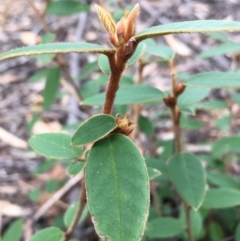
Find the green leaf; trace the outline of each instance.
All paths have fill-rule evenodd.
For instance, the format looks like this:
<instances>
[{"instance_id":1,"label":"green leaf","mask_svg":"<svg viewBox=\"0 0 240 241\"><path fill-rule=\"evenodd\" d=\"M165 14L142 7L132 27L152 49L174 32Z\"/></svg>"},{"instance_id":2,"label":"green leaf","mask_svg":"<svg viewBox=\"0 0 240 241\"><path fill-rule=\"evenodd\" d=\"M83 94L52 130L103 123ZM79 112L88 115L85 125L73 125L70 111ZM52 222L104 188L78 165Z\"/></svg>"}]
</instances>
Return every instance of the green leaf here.
<instances>
[{"instance_id":1,"label":"green leaf","mask_svg":"<svg viewBox=\"0 0 240 241\"><path fill-rule=\"evenodd\" d=\"M148 53L162 58L167 61L174 59L175 55L174 51L169 47L165 45L157 44L153 41L149 44L148 44L149 42L148 41L152 39L148 39L143 42L147 41L146 44L147 47L146 52L148 52Z\"/></svg>"},{"instance_id":2,"label":"green leaf","mask_svg":"<svg viewBox=\"0 0 240 241\"><path fill-rule=\"evenodd\" d=\"M160 217L162 218L157 218L152 220L147 223L147 226L145 232L145 236L149 237L150 238L170 238L180 234L184 231L185 227L181 220L176 219L168 217Z\"/></svg>"},{"instance_id":3,"label":"green leaf","mask_svg":"<svg viewBox=\"0 0 240 241\"><path fill-rule=\"evenodd\" d=\"M140 85L138 86L124 86L119 89L116 95L115 101L114 104L117 105L123 105L141 103L148 104L146 103L157 102L162 103L162 97L163 99L162 93L161 91L155 88L148 86ZM87 105L99 106L103 105L105 95L106 94L102 93L86 99L85 99L82 104Z\"/></svg>"},{"instance_id":4,"label":"green leaf","mask_svg":"<svg viewBox=\"0 0 240 241\"><path fill-rule=\"evenodd\" d=\"M89 209L96 230L99 235L104 237L110 241L134 241L141 240L148 214L149 202L149 182L145 163L139 151L131 140L127 137L121 134L112 134L95 143L90 151L86 167L86 184Z\"/></svg>"},{"instance_id":5,"label":"green leaf","mask_svg":"<svg viewBox=\"0 0 240 241\"><path fill-rule=\"evenodd\" d=\"M61 181L55 179L51 179L47 181L45 186L46 190L48 193L52 193L56 191L61 187L62 183Z\"/></svg>"},{"instance_id":6,"label":"green leaf","mask_svg":"<svg viewBox=\"0 0 240 241\"><path fill-rule=\"evenodd\" d=\"M235 87L239 87L240 85L240 80L239 82L240 76L240 72L209 72L205 73L202 73L192 76L185 82L184 83L185 85L194 87L213 88L222 88Z\"/></svg>"},{"instance_id":7,"label":"green leaf","mask_svg":"<svg viewBox=\"0 0 240 241\"><path fill-rule=\"evenodd\" d=\"M71 140L71 144L73 147L77 147L91 143L95 142L100 139L101 139L107 135L117 127L116 121L115 120L113 116L103 114L99 114L92 117L87 120L81 124L74 134Z\"/></svg>"},{"instance_id":8,"label":"green leaf","mask_svg":"<svg viewBox=\"0 0 240 241\"><path fill-rule=\"evenodd\" d=\"M0 54L0 61L7 59L26 55L27 56L31 55L46 54L51 54L68 53L72 52L81 53L88 53L86 52L93 53L112 54L116 51L113 49L108 49L96 44L88 43L69 43L65 42L67 43L55 43L41 44L33 46L30 46L19 48L14 49Z\"/></svg>"},{"instance_id":9,"label":"green leaf","mask_svg":"<svg viewBox=\"0 0 240 241\"><path fill-rule=\"evenodd\" d=\"M171 157L168 163L168 168L170 177L173 184L180 195L189 205L195 209L198 209L202 203L204 197L205 191L205 187L206 183L204 170L198 158L191 154L187 153L181 154L176 154Z\"/></svg>"},{"instance_id":10,"label":"green leaf","mask_svg":"<svg viewBox=\"0 0 240 241\"><path fill-rule=\"evenodd\" d=\"M203 127L203 124L200 122L194 119L188 117L182 114L180 118L181 127L185 129L194 130L198 130Z\"/></svg>"},{"instance_id":11,"label":"green leaf","mask_svg":"<svg viewBox=\"0 0 240 241\"><path fill-rule=\"evenodd\" d=\"M181 108L185 108L189 106L197 103L204 99L209 93L210 91L210 89L198 88L187 87L181 95L179 96L178 101L178 106Z\"/></svg>"},{"instance_id":12,"label":"green leaf","mask_svg":"<svg viewBox=\"0 0 240 241\"><path fill-rule=\"evenodd\" d=\"M140 43L140 45L139 43L134 53L131 57L127 62L127 67L129 67L137 62L142 56L146 50L146 45L144 43Z\"/></svg>"},{"instance_id":13,"label":"green leaf","mask_svg":"<svg viewBox=\"0 0 240 241\"><path fill-rule=\"evenodd\" d=\"M41 192L41 189L39 188L35 188L31 190L30 190L28 194L29 199L34 202L38 200L40 196Z\"/></svg>"},{"instance_id":14,"label":"green leaf","mask_svg":"<svg viewBox=\"0 0 240 241\"><path fill-rule=\"evenodd\" d=\"M208 33L207 35L212 38L219 41L224 42L231 42L226 34L223 33L213 32L212 33Z\"/></svg>"},{"instance_id":15,"label":"green leaf","mask_svg":"<svg viewBox=\"0 0 240 241\"><path fill-rule=\"evenodd\" d=\"M57 94L60 83L61 71L59 68L51 68L48 73L46 82L43 95L44 97L44 103L43 105L45 110L49 110L51 106L55 99L56 95Z\"/></svg>"},{"instance_id":16,"label":"green leaf","mask_svg":"<svg viewBox=\"0 0 240 241\"><path fill-rule=\"evenodd\" d=\"M240 151L240 147L239 149L240 143L240 136L236 135L237 136L232 136L223 138L214 143L212 147L212 153L214 157L219 158L220 158L224 155L230 152L231 153L239 153Z\"/></svg>"},{"instance_id":17,"label":"green leaf","mask_svg":"<svg viewBox=\"0 0 240 241\"><path fill-rule=\"evenodd\" d=\"M240 191L232 189L226 188L218 188L216 189L210 189L206 191L206 193L202 206L204 208L212 209L215 208L228 208L240 205Z\"/></svg>"},{"instance_id":18,"label":"green leaf","mask_svg":"<svg viewBox=\"0 0 240 241\"><path fill-rule=\"evenodd\" d=\"M70 206L67 210L64 215L64 222L67 228L68 227L71 225L71 224L74 218L77 211L77 210L79 203L80 202L76 202ZM78 223L82 222L87 216L88 214L88 208L86 204L85 206L82 213Z\"/></svg>"},{"instance_id":19,"label":"green leaf","mask_svg":"<svg viewBox=\"0 0 240 241\"><path fill-rule=\"evenodd\" d=\"M44 156L54 159L76 159L80 156L82 152L82 148L72 148L70 145L71 136L66 134L58 133L44 133L46 134L42 134L34 136L29 139L29 143L32 148L38 153Z\"/></svg>"},{"instance_id":20,"label":"green leaf","mask_svg":"<svg viewBox=\"0 0 240 241\"><path fill-rule=\"evenodd\" d=\"M201 103L201 108L208 110L224 109L227 108L227 104L226 101L222 100L208 100Z\"/></svg>"},{"instance_id":21,"label":"green leaf","mask_svg":"<svg viewBox=\"0 0 240 241\"><path fill-rule=\"evenodd\" d=\"M140 115L138 121L138 126L140 131L144 133L148 136L150 136L154 134L154 128L153 124L147 117Z\"/></svg>"},{"instance_id":22,"label":"green leaf","mask_svg":"<svg viewBox=\"0 0 240 241\"><path fill-rule=\"evenodd\" d=\"M71 0L59 0L57 1L51 1L47 9L47 13L50 14L58 16L66 16L74 14L81 12L89 12L89 6L86 4L82 3L78 1Z\"/></svg>"},{"instance_id":23,"label":"green leaf","mask_svg":"<svg viewBox=\"0 0 240 241\"><path fill-rule=\"evenodd\" d=\"M98 93L100 89L100 85L97 81L91 80L86 83L82 85L81 84L80 92L83 99L85 99L95 95L98 94Z\"/></svg>"},{"instance_id":24,"label":"green leaf","mask_svg":"<svg viewBox=\"0 0 240 241\"><path fill-rule=\"evenodd\" d=\"M72 177L76 175L81 172L85 165L85 162L83 162L78 161L71 163L68 167L67 169L67 173Z\"/></svg>"},{"instance_id":25,"label":"green leaf","mask_svg":"<svg viewBox=\"0 0 240 241\"><path fill-rule=\"evenodd\" d=\"M235 236L234 234L235 240L236 241L240 241L240 224L239 222L235 230Z\"/></svg>"},{"instance_id":26,"label":"green leaf","mask_svg":"<svg viewBox=\"0 0 240 241\"><path fill-rule=\"evenodd\" d=\"M224 239L224 235L222 227L218 223L214 222L211 222L209 226L209 237L211 241L218 241Z\"/></svg>"},{"instance_id":27,"label":"green leaf","mask_svg":"<svg viewBox=\"0 0 240 241\"><path fill-rule=\"evenodd\" d=\"M48 74L51 69L43 69L41 70L36 72L28 79L30 82L34 82L38 81L42 79L46 79L46 78Z\"/></svg>"},{"instance_id":28,"label":"green leaf","mask_svg":"<svg viewBox=\"0 0 240 241\"><path fill-rule=\"evenodd\" d=\"M201 53L201 54L197 55L201 58L209 58L218 56L228 54L239 53L240 51L240 44L234 43L225 43L220 45L219 45Z\"/></svg>"},{"instance_id":29,"label":"green leaf","mask_svg":"<svg viewBox=\"0 0 240 241\"><path fill-rule=\"evenodd\" d=\"M161 175L161 172L157 169L149 167L147 168L149 179L150 180L152 180Z\"/></svg>"},{"instance_id":30,"label":"green leaf","mask_svg":"<svg viewBox=\"0 0 240 241\"><path fill-rule=\"evenodd\" d=\"M144 53L146 49L146 47L144 43L140 43L137 47L134 53L131 57L127 62L126 68L127 67L129 67L138 61ZM110 75L111 72L109 62L107 56L103 55L100 55L99 60L98 58L98 63L100 68L104 74L109 75Z\"/></svg>"},{"instance_id":31,"label":"green leaf","mask_svg":"<svg viewBox=\"0 0 240 241\"><path fill-rule=\"evenodd\" d=\"M45 172L52 168L55 164L56 162L56 160L47 160L39 164L35 170L34 169L33 174L37 174Z\"/></svg>"},{"instance_id":32,"label":"green leaf","mask_svg":"<svg viewBox=\"0 0 240 241\"><path fill-rule=\"evenodd\" d=\"M239 185L235 179L227 175L221 173L211 172L207 172L207 178L208 182L217 186L224 187L232 188L235 189L239 189Z\"/></svg>"},{"instance_id":33,"label":"green leaf","mask_svg":"<svg viewBox=\"0 0 240 241\"><path fill-rule=\"evenodd\" d=\"M4 233L2 241L20 241L23 233L23 221L22 219L18 219L14 221L8 228Z\"/></svg>"},{"instance_id":34,"label":"green leaf","mask_svg":"<svg viewBox=\"0 0 240 241\"><path fill-rule=\"evenodd\" d=\"M54 227L48 227L50 228L46 228L39 231L31 237L29 241L60 241L62 240L64 236L64 232L58 228Z\"/></svg>"},{"instance_id":35,"label":"green leaf","mask_svg":"<svg viewBox=\"0 0 240 241\"><path fill-rule=\"evenodd\" d=\"M229 32L240 31L240 23L238 22L231 21L217 20L196 20L194 21L189 21L173 23L155 26L144 30L138 34L134 37L137 42L139 42L145 39L153 37L165 35L170 34L191 33L217 32L223 32L221 31Z\"/></svg>"}]
</instances>

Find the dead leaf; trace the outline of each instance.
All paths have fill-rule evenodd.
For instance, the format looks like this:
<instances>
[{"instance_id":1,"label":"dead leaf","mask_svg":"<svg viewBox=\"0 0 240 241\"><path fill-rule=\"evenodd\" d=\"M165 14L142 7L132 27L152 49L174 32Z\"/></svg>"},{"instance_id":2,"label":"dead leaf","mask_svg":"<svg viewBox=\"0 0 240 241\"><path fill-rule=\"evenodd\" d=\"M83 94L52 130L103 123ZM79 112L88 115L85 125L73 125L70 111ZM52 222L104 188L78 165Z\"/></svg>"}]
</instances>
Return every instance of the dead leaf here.
<instances>
[{"instance_id":1,"label":"dead leaf","mask_svg":"<svg viewBox=\"0 0 240 241\"><path fill-rule=\"evenodd\" d=\"M0 207L1 207L0 211L0 215L3 215L11 217L17 217L26 216L30 214L31 212L32 211L28 208L24 208L20 206L16 205L4 200L0 200Z\"/></svg>"},{"instance_id":2,"label":"dead leaf","mask_svg":"<svg viewBox=\"0 0 240 241\"><path fill-rule=\"evenodd\" d=\"M62 128L61 124L57 121L47 122L41 121L37 121L33 127L32 131L34 135L39 134L53 132L55 133L60 132Z\"/></svg>"}]
</instances>

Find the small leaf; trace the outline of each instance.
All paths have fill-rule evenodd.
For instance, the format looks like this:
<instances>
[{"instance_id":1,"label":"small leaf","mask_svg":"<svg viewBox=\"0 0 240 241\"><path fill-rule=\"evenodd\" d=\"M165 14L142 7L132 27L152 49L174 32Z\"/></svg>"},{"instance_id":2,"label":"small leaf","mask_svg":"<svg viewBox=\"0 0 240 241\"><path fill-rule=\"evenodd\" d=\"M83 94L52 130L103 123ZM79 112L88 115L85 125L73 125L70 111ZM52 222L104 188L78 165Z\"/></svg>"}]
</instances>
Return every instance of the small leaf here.
<instances>
[{"instance_id":1,"label":"small leaf","mask_svg":"<svg viewBox=\"0 0 240 241\"><path fill-rule=\"evenodd\" d=\"M8 228L4 233L2 241L20 241L23 233L23 221L22 219L18 219L14 221Z\"/></svg>"},{"instance_id":2,"label":"small leaf","mask_svg":"<svg viewBox=\"0 0 240 241\"><path fill-rule=\"evenodd\" d=\"M148 167L147 169L149 178L149 180L152 180L161 175L161 172L157 169Z\"/></svg>"},{"instance_id":3,"label":"small leaf","mask_svg":"<svg viewBox=\"0 0 240 241\"><path fill-rule=\"evenodd\" d=\"M180 234L185 231L185 226L182 222L181 220L176 219L168 217L160 217L162 218L157 218L152 220L147 223L147 226L145 232L145 236L149 237L150 238L170 238Z\"/></svg>"},{"instance_id":4,"label":"small leaf","mask_svg":"<svg viewBox=\"0 0 240 241\"><path fill-rule=\"evenodd\" d=\"M240 87L240 80L239 82L240 76L240 72L208 72L206 73L202 73L192 76L185 82L184 83L185 85L194 87L213 88L221 88L236 87Z\"/></svg>"},{"instance_id":5,"label":"small leaf","mask_svg":"<svg viewBox=\"0 0 240 241\"><path fill-rule=\"evenodd\" d=\"M45 110L49 110L51 106L54 101L55 98L58 91L59 85L60 84L61 70L58 68L51 68L48 73L46 82L43 95L44 97L44 103L43 105Z\"/></svg>"},{"instance_id":6,"label":"small leaf","mask_svg":"<svg viewBox=\"0 0 240 241\"><path fill-rule=\"evenodd\" d=\"M226 188L219 188L215 189L211 189L207 190L202 206L204 208L210 209L217 208L228 208L240 205L240 192L237 190Z\"/></svg>"},{"instance_id":7,"label":"small leaf","mask_svg":"<svg viewBox=\"0 0 240 241\"><path fill-rule=\"evenodd\" d=\"M150 136L154 134L154 127L152 123L147 117L140 115L138 121L138 126L140 131L144 133L148 136Z\"/></svg>"},{"instance_id":8,"label":"small leaf","mask_svg":"<svg viewBox=\"0 0 240 241\"><path fill-rule=\"evenodd\" d=\"M101 84L97 83L97 81L91 80L86 83L82 85L81 84L80 92L83 99L85 99L95 95L99 93L100 87L100 85Z\"/></svg>"},{"instance_id":9,"label":"small leaf","mask_svg":"<svg viewBox=\"0 0 240 241\"><path fill-rule=\"evenodd\" d=\"M114 104L117 105L125 105L129 104L142 103L146 104L150 103L155 102L161 103L163 98L162 93L161 91L155 88L148 86L140 85L138 86L124 86L119 89L116 95L116 96ZM87 105L99 106L103 105L104 101L105 94L103 93L102 93L86 99L85 99L82 104Z\"/></svg>"},{"instance_id":10,"label":"small leaf","mask_svg":"<svg viewBox=\"0 0 240 241\"><path fill-rule=\"evenodd\" d=\"M199 208L203 200L205 192L205 187L206 183L204 170L198 158L191 154L187 153L181 154L176 154L171 157L168 163L168 168L170 177L173 184L180 195L189 205L195 209Z\"/></svg>"},{"instance_id":11,"label":"small leaf","mask_svg":"<svg viewBox=\"0 0 240 241\"><path fill-rule=\"evenodd\" d=\"M41 193L41 189L39 188L35 188L31 190L30 190L28 194L29 199L34 202L35 200L36 202L39 198Z\"/></svg>"},{"instance_id":12,"label":"small leaf","mask_svg":"<svg viewBox=\"0 0 240 241\"><path fill-rule=\"evenodd\" d=\"M72 177L76 175L81 172L85 165L85 162L81 162L77 161L72 163L68 166L67 171L67 173Z\"/></svg>"},{"instance_id":13,"label":"small leaf","mask_svg":"<svg viewBox=\"0 0 240 241\"><path fill-rule=\"evenodd\" d=\"M236 241L240 241L240 224L239 222L235 230L235 236L234 234L235 240Z\"/></svg>"},{"instance_id":14,"label":"small leaf","mask_svg":"<svg viewBox=\"0 0 240 241\"><path fill-rule=\"evenodd\" d=\"M44 133L46 134L42 134L34 136L29 139L29 143L32 148L38 153L44 156L54 159L76 159L80 156L82 152L82 148L72 148L70 145L71 136L66 134L58 133Z\"/></svg>"},{"instance_id":15,"label":"small leaf","mask_svg":"<svg viewBox=\"0 0 240 241\"><path fill-rule=\"evenodd\" d=\"M218 241L224 239L224 235L221 225L219 225L219 224L215 222L211 222L209 226L209 237L211 241Z\"/></svg>"},{"instance_id":16,"label":"small leaf","mask_svg":"<svg viewBox=\"0 0 240 241\"><path fill-rule=\"evenodd\" d=\"M201 58L209 58L218 56L227 54L231 54L240 52L240 44L234 43L225 43L220 45L219 45L201 53L201 54L197 55Z\"/></svg>"},{"instance_id":17,"label":"small leaf","mask_svg":"<svg viewBox=\"0 0 240 241\"><path fill-rule=\"evenodd\" d=\"M39 164L35 170L34 169L33 174L37 174L45 172L52 168L56 162L56 160L47 160Z\"/></svg>"},{"instance_id":18,"label":"small leaf","mask_svg":"<svg viewBox=\"0 0 240 241\"><path fill-rule=\"evenodd\" d=\"M42 69L42 70L35 72L31 77L30 76L28 80L31 82L35 82L40 80L42 79L46 79L48 74L51 69Z\"/></svg>"},{"instance_id":19,"label":"small leaf","mask_svg":"<svg viewBox=\"0 0 240 241\"><path fill-rule=\"evenodd\" d=\"M142 56L145 53L146 49L146 45L144 43L140 43L140 45L139 43L134 53L131 57L127 62L127 67L129 67L137 62Z\"/></svg>"},{"instance_id":20,"label":"small leaf","mask_svg":"<svg viewBox=\"0 0 240 241\"><path fill-rule=\"evenodd\" d=\"M50 14L58 16L66 16L74 14L81 12L89 12L89 6L86 4L82 3L78 1L72 0L62 0L58 1L51 1L48 6L47 9L47 13Z\"/></svg>"},{"instance_id":21,"label":"small leaf","mask_svg":"<svg viewBox=\"0 0 240 241\"><path fill-rule=\"evenodd\" d=\"M31 237L29 241L60 241L62 240L64 236L64 232L59 229L60 228L52 227L48 227L50 228L46 228L39 231Z\"/></svg>"},{"instance_id":22,"label":"small leaf","mask_svg":"<svg viewBox=\"0 0 240 241\"><path fill-rule=\"evenodd\" d=\"M64 215L64 222L67 228L68 227L71 225L71 224L74 218L77 211L77 210L79 203L80 202L76 202L70 206L67 210ZM82 222L87 216L88 214L88 207L86 204L85 206L82 213L78 223Z\"/></svg>"},{"instance_id":23,"label":"small leaf","mask_svg":"<svg viewBox=\"0 0 240 241\"><path fill-rule=\"evenodd\" d=\"M95 142L100 139L104 137L116 128L117 126L115 119L111 116L109 115L99 114L101 115L96 115L90 118L81 124L74 134L71 140L71 145L75 147L77 147L91 143Z\"/></svg>"},{"instance_id":24,"label":"small leaf","mask_svg":"<svg viewBox=\"0 0 240 241\"><path fill-rule=\"evenodd\" d=\"M0 61L7 59L26 55L27 56L31 55L46 54L71 53L69 52L84 53L88 53L86 52L93 53L111 54L115 53L115 49L108 49L96 44L88 43L69 43L65 42L67 43L55 43L41 44L33 46L30 46L19 48L14 49L0 54Z\"/></svg>"},{"instance_id":25,"label":"small leaf","mask_svg":"<svg viewBox=\"0 0 240 241\"><path fill-rule=\"evenodd\" d=\"M207 172L207 180L212 184L217 185L215 186L226 187L235 189L239 189L239 185L235 179L227 175L221 173L211 172Z\"/></svg>"},{"instance_id":26,"label":"small leaf","mask_svg":"<svg viewBox=\"0 0 240 241\"><path fill-rule=\"evenodd\" d=\"M213 144L212 149L212 153L214 157L219 158L220 158L224 155L230 152L231 153L239 153L240 151L240 147L239 149L240 143L240 136L236 135L236 136L225 137L219 140Z\"/></svg>"},{"instance_id":27,"label":"small leaf","mask_svg":"<svg viewBox=\"0 0 240 241\"><path fill-rule=\"evenodd\" d=\"M184 108L186 107L197 103L204 99L209 93L210 91L209 89L199 88L195 88L187 87L181 95L179 96L178 101L178 105L180 108Z\"/></svg>"},{"instance_id":28,"label":"small leaf","mask_svg":"<svg viewBox=\"0 0 240 241\"><path fill-rule=\"evenodd\" d=\"M100 55L98 60L98 64L103 73L107 75L110 75L111 71L110 68L109 61L106 55L102 54L103 55Z\"/></svg>"},{"instance_id":29,"label":"small leaf","mask_svg":"<svg viewBox=\"0 0 240 241\"><path fill-rule=\"evenodd\" d=\"M223 33L213 32L212 33L208 33L207 35L212 38L219 41L224 42L231 42L226 34Z\"/></svg>"},{"instance_id":30,"label":"small leaf","mask_svg":"<svg viewBox=\"0 0 240 241\"><path fill-rule=\"evenodd\" d=\"M170 34L191 33L217 32L226 31L224 32L229 32L240 31L240 23L238 22L231 21L217 20L196 20L194 21L188 21L182 22L172 23L161 25L156 26L146 29L138 34L134 37L137 42L139 42L145 39L153 37L165 35Z\"/></svg>"},{"instance_id":31,"label":"small leaf","mask_svg":"<svg viewBox=\"0 0 240 241\"><path fill-rule=\"evenodd\" d=\"M141 240L148 214L149 202L149 182L146 167L142 156L132 141L127 137L121 134L112 134L95 143L90 151L86 167L86 184L89 209L96 231L101 237L110 241L136 241Z\"/></svg>"}]
</instances>

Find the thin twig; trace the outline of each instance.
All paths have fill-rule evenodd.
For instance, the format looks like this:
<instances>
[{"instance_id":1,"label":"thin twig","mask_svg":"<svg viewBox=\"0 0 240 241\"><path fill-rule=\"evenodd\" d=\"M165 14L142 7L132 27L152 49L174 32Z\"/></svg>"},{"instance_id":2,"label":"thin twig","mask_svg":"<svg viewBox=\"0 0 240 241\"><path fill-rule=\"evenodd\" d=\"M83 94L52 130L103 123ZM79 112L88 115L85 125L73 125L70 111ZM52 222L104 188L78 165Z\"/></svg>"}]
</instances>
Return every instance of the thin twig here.
<instances>
[{"instance_id":1,"label":"thin twig","mask_svg":"<svg viewBox=\"0 0 240 241\"><path fill-rule=\"evenodd\" d=\"M176 77L176 73L174 67L174 63L172 59L169 63L170 70L172 82L172 96L169 96L169 102L170 100L169 108L171 109L173 126L174 130L174 137L176 150L177 154L182 152L181 140L180 119L180 114L181 114L180 110L177 105L177 101L178 97L182 92L179 92L179 86L178 81ZM194 241L193 235L192 233L191 220L190 213L191 209L189 205L183 201L186 219L186 225L187 223L186 231L188 235L189 241Z\"/></svg>"},{"instance_id":2,"label":"thin twig","mask_svg":"<svg viewBox=\"0 0 240 241\"><path fill-rule=\"evenodd\" d=\"M85 184L84 177L83 177L81 185L81 192L79 200L79 204L73 220L71 224L65 233L65 235L62 241L68 241L71 237L78 224L80 218L84 209L84 208L86 201L86 189Z\"/></svg>"}]
</instances>

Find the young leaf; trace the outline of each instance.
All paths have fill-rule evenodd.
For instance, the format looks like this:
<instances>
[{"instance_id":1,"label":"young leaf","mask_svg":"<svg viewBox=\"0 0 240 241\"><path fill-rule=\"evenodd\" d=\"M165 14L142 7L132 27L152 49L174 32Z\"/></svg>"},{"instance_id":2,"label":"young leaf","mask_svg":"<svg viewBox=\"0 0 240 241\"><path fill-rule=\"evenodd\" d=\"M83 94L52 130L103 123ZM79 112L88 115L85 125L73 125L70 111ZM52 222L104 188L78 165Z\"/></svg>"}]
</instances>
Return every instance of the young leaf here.
<instances>
[{"instance_id":1,"label":"young leaf","mask_svg":"<svg viewBox=\"0 0 240 241\"><path fill-rule=\"evenodd\" d=\"M205 192L205 187L206 183L204 170L198 158L191 154L187 153L181 154L176 154L171 157L168 163L168 168L170 177L173 184L180 195L189 205L195 209L199 208L203 200Z\"/></svg>"},{"instance_id":2,"label":"young leaf","mask_svg":"<svg viewBox=\"0 0 240 241\"><path fill-rule=\"evenodd\" d=\"M240 141L240 136L236 135L238 136L232 136L223 138L214 143L212 147L212 153L214 157L219 158L220 158L225 154L230 153L228 152L235 153L239 153L240 151L239 145Z\"/></svg>"},{"instance_id":3,"label":"young leaf","mask_svg":"<svg viewBox=\"0 0 240 241\"><path fill-rule=\"evenodd\" d=\"M39 231L31 237L29 241L44 241L42 240L49 241L60 241L62 240L64 236L64 232L58 228L54 227L48 227L50 228L46 228Z\"/></svg>"},{"instance_id":4,"label":"young leaf","mask_svg":"<svg viewBox=\"0 0 240 241\"><path fill-rule=\"evenodd\" d=\"M61 70L58 68L54 68L50 69L47 75L47 78L45 86L43 95L44 97L44 103L43 105L45 110L49 110L52 104L53 103L57 93L59 87L61 74Z\"/></svg>"},{"instance_id":5,"label":"young leaf","mask_svg":"<svg viewBox=\"0 0 240 241\"><path fill-rule=\"evenodd\" d=\"M196 21L191 21L172 23L161 25L155 26L144 30L138 34L134 37L137 42L139 42L145 39L153 37L165 35L170 34L191 33L217 32L225 31L228 32L240 31L240 23L238 22L231 21L217 20L194 20Z\"/></svg>"},{"instance_id":6,"label":"young leaf","mask_svg":"<svg viewBox=\"0 0 240 241\"><path fill-rule=\"evenodd\" d=\"M187 87L181 95L179 96L178 101L178 106L181 108L185 108L189 106L197 103L204 99L209 93L210 91L210 89L199 88L195 88Z\"/></svg>"},{"instance_id":7,"label":"young leaf","mask_svg":"<svg viewBox=\"0 0 240 241\"><path fill-rule=\"evenodd\" d=\"M89 12L89 6L86 4L82 3L78 1L72 0L63 0L59 1L51 1L48 6L47 9L47 13L50 14L58 16L66 16L74 14L81 12Z\"/></svg>"},{"instance_id":8,"label":"young leaf","mask_svg":"<svg viewBox=\"0 0 240 241\"><path fill-rule=\"evenodd\" d=\"M67 210L64 215L64 222L67 228L68 227L71 225L71 224L75 216L79 203L80 202L76 202L70 206ZM79 223L85 219L88 214L88 208L86 204L85 206L82 213L80 218L79 219Z\"/></svg>"},{"instance_id":9,"label":"young leaf","mask_svg":"<svg viewBox=\"0 0 240 241\"><path fill-rule=\"evenodd\" d=\"M152 220L147 223L147 226L145 232L145 236L149 237L150 238L171 238L184 232L185 226L181 220L173 219L175 218L165 217L160 217L162 218L157 218Z\"/></svg>"},{"instance_id":10,"label":"young leaf","mask_svg":"<svg viewBox=\"0 0 240 241\"><path fill-rule=\"evenodd\" d=\"M142 156L132 141L127 137L121 134L112 134L95 143L90 151L86 167L86 186L89 209L96 231L101 237L110 241L136 241L141 240L148 214L149 202L149 182L146 167Z\"/></svg>"},{"instance_id":11,"label":"young leaf","mask_svg":"<svg viewBox=\"0 0 240 241\"><path fill-rule=\"evenodd\" d=\"M104 137L116 128L117 126L116 122L113 116L102 114L98 115L96 115L90 118L81 124L74 134L71 140L71 144L73 147L77 147L91 143L95 142L100 139Z\"/></svg>"},{"instance_id":12,"label":"young leaf","mask_svg":"<svg viewBox=\"0 0 240 241\"><path fill-rule=\"evenodd\" d=\"M85 165L85 162L81 162L77 161L72 163L68 166L67 170L67 174L68 172L69 176L73 177L74 176L81 172Z\"/></svg>"},{"instance_id":13,"label":"young leaf","mask_svg":"<svg viewBox=\"0 0 240 241\"><path fill-rule=\"evenodd\" d=\"M203 202L202 207L205 208L211 209L216 208L228 208L240 205L240 191L232 189L226 188L219 188L215 189L211 189L207 190L206 195Z\"/></svg>"},{"instance_id":14,"label":"young leaf","mask_svg":"<svg viewBox=\"0 0 240 241\"><path fill-rule=\"evenodd\" d=\"M43 54L49 54L68 53L72 52L81 53L87 53L85 52L93 53L112 54L116 51L113 49L108 49L96 44L88 43L69 43L65 42L67 43L55 43L41 44L33 46L30 46L19 48L14 49L0 54L0 61L11 58L15 57L24 56Z\"/></svg>"},{"instance_id":15,"label":"young leaf","mask_svg":"<svg viewBox=\"0 0 240 241\"><path fill-rule=\"evenodd\" d=\"M82 148L72 148L70 145L71 136L66 134L58 133L44 133L46 134L41 134L34 136L29 139L29 143L32 148L38 153L44 156L54 159L76 159L80 156L82 152Z\"/></svg>"},{"instance_id":16,"label":"young leaf","mask_svg":"<svg viewBox=\"0 0 240 241\"><path fill-rule=\"evenodd\" d=\"M23 221L22 219L18 219L12 223L4 233L2 241L20 241L23 233Z\"/></svg>"},{"instance_id":17,"label":"young leaf","mask_svg":"<svg viewBox=\"0 0 240 241\"><path fill-rule=\"evenodd\" d=\"M141 85L137 86L126 86L122 87L118 90L114 104L117 105L125 105L129 104L142 103L146 104L152 102L162 102L162 97L163 99L162 93L161 91L155 88L148 86ZM88 105L99 106L103 105L104 101L105 94L103 93L96 95L91 97L84 100L82 104Z\"/></svg>"},{"instance_id":18,"label":"young leaf","mask_svg":"<svg viewBox=\"0 0 240 241\"><path fill-rule=\"evenodd\" d=\"M201 54L197 55L201 58L208 58L215 57L220 55L231 54L240 52L240 45L236 43L225 43L220 45L219 45L201 53Z\"/></svg>"},{"instance_id":19,"label":"young leaf","mask_svg":"<svg viewBox=\"0 0 240 241\"><path fill-rule=\"evenodd\" d=\"M192 76L185 82L184 83L185 85L194 87L213 88L221 88L236 87L240 87L240 80L239 82L240 76L240 72L208 72L206 73L202 73Z\"/></svg>"}]
</instances>

